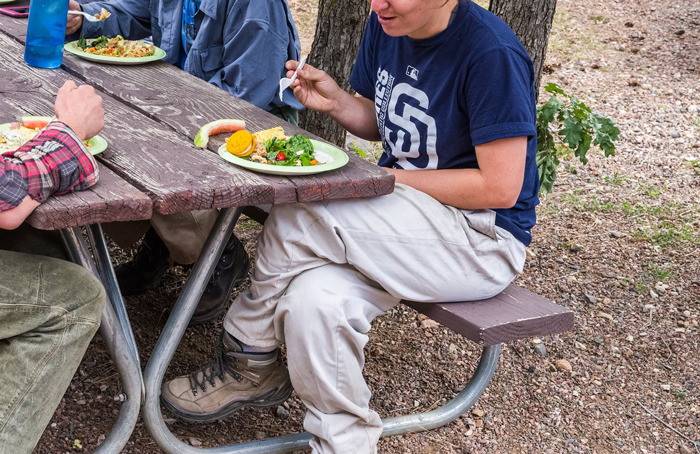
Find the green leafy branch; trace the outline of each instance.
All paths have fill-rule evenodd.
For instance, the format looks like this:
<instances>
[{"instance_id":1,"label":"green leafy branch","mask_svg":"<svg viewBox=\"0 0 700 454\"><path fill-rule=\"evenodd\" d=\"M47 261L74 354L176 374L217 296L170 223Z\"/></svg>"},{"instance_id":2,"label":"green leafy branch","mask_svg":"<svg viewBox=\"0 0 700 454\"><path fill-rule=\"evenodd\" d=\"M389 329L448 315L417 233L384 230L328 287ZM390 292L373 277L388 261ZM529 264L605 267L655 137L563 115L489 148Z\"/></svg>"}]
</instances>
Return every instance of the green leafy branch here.
<instances>
[{"instance_id":1,"label":"green leafy branch","mask_svg":"<svg viewBox=\"0 0 700 454\"><path fill-rule=\"evenodd\" d=\"M540 182L540 189L550 193L555 182L563 147L572 150L574 154L583 164L587 164L586 154L592 146L597 146L604 151L606 157L615 154L615 143L618 139L620 131L610 118L595 113L575 96L565 93L563 89L554 83L550 83L544 88L547 92L552 94L548 101L537 108L537 129L538 137L536 161L538 167ZM558 95L563 97L564 101L560 100Z\"/></svg>"}]
</instances>

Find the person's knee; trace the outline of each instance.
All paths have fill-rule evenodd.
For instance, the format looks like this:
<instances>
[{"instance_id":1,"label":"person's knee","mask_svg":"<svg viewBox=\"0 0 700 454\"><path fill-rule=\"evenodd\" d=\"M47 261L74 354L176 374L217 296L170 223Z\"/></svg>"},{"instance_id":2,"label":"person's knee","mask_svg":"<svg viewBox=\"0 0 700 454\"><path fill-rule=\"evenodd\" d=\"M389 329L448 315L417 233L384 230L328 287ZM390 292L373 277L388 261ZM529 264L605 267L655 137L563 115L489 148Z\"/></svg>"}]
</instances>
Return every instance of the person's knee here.
<instances>
[{"instance_id":1,"label":"person's knee","mask_svg":"<svg viewBox=\"0 0 700 454\"><path fill-rule=\"evenodd\" d=\"M73 290L71 298L65 297L65 309L72 313L73 317L95 325L95 332L99 325L106 300L106 293L103 286L90 270L75 264L66 261L63 265L66 269L66 273L71 286Z\"/></svg>"},{"instance_id":2,"label":"person's knee","mask_svg":"<svg viewBox=\"0 0 700 454\"><path fill-rule=\"evenodd\" d=\"M299 326L307 326L311 323L321 325L332 323L337 323L342 315L342 308L334 298L330 298L330 294L324 287L323 283L319 282L312 277L310 272L304 272L295 278L287 293L281 300L278 312L283 312L286 325Z\"/></svg>"}]
</instances>

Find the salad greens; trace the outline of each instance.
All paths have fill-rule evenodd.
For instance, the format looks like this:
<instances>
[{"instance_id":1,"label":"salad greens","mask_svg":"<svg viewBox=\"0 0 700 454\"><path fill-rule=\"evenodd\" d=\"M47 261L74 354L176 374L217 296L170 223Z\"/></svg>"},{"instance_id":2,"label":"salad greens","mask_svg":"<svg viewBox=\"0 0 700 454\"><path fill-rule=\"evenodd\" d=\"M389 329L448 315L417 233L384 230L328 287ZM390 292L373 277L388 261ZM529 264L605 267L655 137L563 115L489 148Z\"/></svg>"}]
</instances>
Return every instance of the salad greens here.
<instances>
[{"instance_id":1,"label":"salad greens","mask_svg":"<svg viewBox=\"0 0 700 454\"><path fill-rule=\"evenodd\" d=\"M314 149L312 144L308 137L299 134L290 136L287 140L280 140L275 137L265 141L268 161L276 165L287 166L296 166L298 161L303 166L317 165L317 162L314 156Z\"/></svg>"}]
</instances>

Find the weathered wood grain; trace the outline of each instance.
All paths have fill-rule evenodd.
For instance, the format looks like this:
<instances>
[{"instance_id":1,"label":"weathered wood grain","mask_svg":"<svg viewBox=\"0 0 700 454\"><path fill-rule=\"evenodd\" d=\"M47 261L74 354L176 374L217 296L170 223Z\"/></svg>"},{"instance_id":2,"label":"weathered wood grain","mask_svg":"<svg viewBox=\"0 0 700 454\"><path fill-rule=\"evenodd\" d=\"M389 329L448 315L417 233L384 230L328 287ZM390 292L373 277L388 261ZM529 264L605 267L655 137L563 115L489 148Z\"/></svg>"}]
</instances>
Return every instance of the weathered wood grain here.
<instances>
[{"instance_id":1,"label":"weathered wood grain","mask_svg":"<svg viewBox=\"0 0 700 454\"><path fill-rule=\"evenodd\" d=\"M100 177L98 183L88 190L53 197L38 207L29 217L27 221L30 225L43 230L52 230L70 227L117 221L129 221L150 219L152 215L152 202L149 197L125 181L103 165L99 164Z\"/></svg>"},{"instance_id":2,"label":"weathered wood grain","mask_svg":"<svg viewBox=\"0 0 700 454\"><path fill-rule=\"evenodd\" d=\"M191 141L204 123L221 118L231 118L244 119L248 130L253 131L270 128L284 123L280 119L214 86L164 62L155 62L144 65L123 67L118 65L96 64L65 53L63 68L77 79L88 81L101 91L119 100L135 112L140 113L164 127L181 134ZM224 206L233 202L240 204L279 203L353 197L368 197L392 192L394 182L393 176L369 162L349 152L350 163L342 169L309 177L295 176L290 178L255 174L245 170L237 169L233 172L254 175L255 184L270 186L265 189L257 188L263 192L262 201L243 201L245 195L234 197L224 193L214 206ZM17 21L11 21L8 30L19 43L24 41L24 33ZM221 135L210 140L209 150L214 151L222 144L225 136ZM300 128L285 123L284 128L288 134L298 133L311 135ZM156 211L175 209L156 202ZM114 170L121 174L121 168L115 165ZM221 159L215 155L214 160Z\"/></svg>"},{"instance_id":3,"label":"weathered wood grain","mask_svg":"<svg viewBox=\"0 0 700 454\"><path fill-rule=\"evenodd\" d=\"M119 175L150 196L154 202L154 209L163 214L215 207L272 203L279 199L296 201L296 188L283 178L274 184L260 179L256 174L236 168L210 152L196 148L188 139L157 122L132 110L107 94L103 98L106 125L100 135L108 141L110 147L98 158ZM0 70L0 79L14 81L10 89L4 89L2 102L3 116L10 114L16 115L19 109L12 106L23 106L22 111L28 113L50 115L52 111L52 102L56 92L69 76L62 70L46 70L29 67L22 60L21 46L0 33L0 47L13 50Z\"/></svg>"},{"instance_id":4,"label":"weathered wood grain","mask_svg":"<svg viewBox=\"0 0 700 454\"><path fill-rule=\"evenodd\" d=\"M434 303L420 303L408 301L401 301L405 304L459 333L471 340L482 345L492 345L513 340L547 335L567 331L573 327L574 317L573 311L512 283L500 294L490 299L468 302Z\"/></svg>"}]
</instances>

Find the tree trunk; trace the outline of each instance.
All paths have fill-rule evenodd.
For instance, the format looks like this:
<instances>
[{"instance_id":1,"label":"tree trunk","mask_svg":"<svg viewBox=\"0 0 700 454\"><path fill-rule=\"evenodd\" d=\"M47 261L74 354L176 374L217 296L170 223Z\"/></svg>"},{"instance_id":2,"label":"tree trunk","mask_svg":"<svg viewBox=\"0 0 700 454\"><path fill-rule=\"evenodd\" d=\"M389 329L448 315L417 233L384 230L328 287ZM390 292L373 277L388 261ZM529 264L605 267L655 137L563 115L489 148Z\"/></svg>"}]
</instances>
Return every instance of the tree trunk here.
<instances>
[{"instance_id":1,"label":"tree trunk","mask_svg":"<svg viewBox=\"0 0 700 454\"><path fill-rule=\"evenodd\" d=\"M346 91L350 91L349 78L355 60L370 11L370 4L365 0L319 0L319 7L314 40L308 60L309 64L326 72ZM326 114L313 111L307 109L300 113L300 126L309 131L343 148L345 144L346 131Z\"/></svg>"},{"instance_id":2,"label":"tree trunk","mask_svg":"<svg viewBox=\"0 0 700 454\"><path fill-rule=\"evenodd\" d=\"M498 16L510 26L519 38L532 59L534 68L536 93L539 93L539 88L549 36L556 7L556 0L490 0L489 10Z\"/></svg>"}]
</instances>

